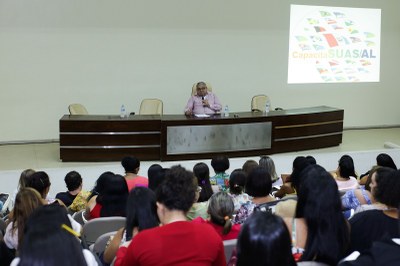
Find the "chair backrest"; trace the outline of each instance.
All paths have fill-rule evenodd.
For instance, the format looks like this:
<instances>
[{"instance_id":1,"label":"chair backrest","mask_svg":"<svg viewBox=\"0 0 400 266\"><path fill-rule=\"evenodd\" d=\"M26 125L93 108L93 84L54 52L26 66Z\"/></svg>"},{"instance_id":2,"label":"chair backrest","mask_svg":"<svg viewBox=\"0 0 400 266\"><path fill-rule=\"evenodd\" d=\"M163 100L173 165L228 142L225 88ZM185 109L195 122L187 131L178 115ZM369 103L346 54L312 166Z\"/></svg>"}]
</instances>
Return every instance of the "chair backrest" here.
<instances>
[{"instance_id":1,"label":"chair backrest","mask_svg":"<svg viewBox=\"0 0 400 266\"><path fill-rule=\"evenodd\" d=\"M261 111L261 112L265 110L266 104L269 98L265 95L254 95L251 102L251 111Z\"/></svg>"},{"instance_id":2,"label":"chair backrest","mask_svg":"<svg viewBox=\"0 0 400 266\"><path fill-rule=\"evenodd\" d=\"M90 245L94 243L100 235L110 232L115 231L125 226L126 217L100 217L102 218L97 218L90 220L86 223L83 226L82 233L82 237L84 237L86 241L87 244Z\"/></svg>"},{"instance_id":3,"label":"chair backrest","mask_svg":"<svg viewBox=\"0 0 400 266\"><path fill-rule=\"evenodd\" d=\"M140 106L139 114L142 115L162 115L163 113L163 103L161 100L157 99L153 98L155 99L143 99Z\"/></svg>"},{"instance_id":4,"label":"chair backrest","mask_svg":"<svg viewBox=\"0 0 400 266\"><path fill-rule=\"evenodd\" d=\"M227 240L223 241L225 255L226 261L227 263L230 259L233 251L236 247L237 241L237 239L233 239L231 240Z\"/></svg>"},{"instance_id":5,"label":"chair backrest","mask_svg":"<svg viewBox=\"0 0 400 266\"><path fill-rule=\"evenodd\" d=\"M115 231L111 232L105 233L98 237L93 246L93 248L92 253L93 251L96 255L100 255L103 252L105 251L105 246L106 248L107 243L111 236L114 236L117 232L118 231Z\"/></svg>"},{"instance_id":6,"label":"chair backrest","mask_svg":"<svg viewBox=\"0 0 400 266\"><path fill-rule=\"evenodd\" d=\"M73 103L75 104L70 104L68 108L71 115L84 115L88 114L88 112L86 108L81 104L77 103Z\"/></svg>"},{"instance_id":7,"label":"chair backrest","mask_svg":"<svg viewBox=\"0 0 400 266\"><path fill-rule=\"evenodd\" d=\"M197 93L197 82L193 84L192 89L191 95L193 96L194 95ZM212 92L212 87L210 83L206 82L205 82L207 87L207 91Z\"/></svg>"},{"instance_id":8,"label":"chair backrest","mask_svg":"<svg viewBox=\"0 0 400 266\"><path fill-rule=\"evenodd\" d=\"M85 210L81 210L79 211L74 213L72 216L73 219L80 224L83 225L85 224L85 221L83 217Z\"/></svg>"}]
</instances>

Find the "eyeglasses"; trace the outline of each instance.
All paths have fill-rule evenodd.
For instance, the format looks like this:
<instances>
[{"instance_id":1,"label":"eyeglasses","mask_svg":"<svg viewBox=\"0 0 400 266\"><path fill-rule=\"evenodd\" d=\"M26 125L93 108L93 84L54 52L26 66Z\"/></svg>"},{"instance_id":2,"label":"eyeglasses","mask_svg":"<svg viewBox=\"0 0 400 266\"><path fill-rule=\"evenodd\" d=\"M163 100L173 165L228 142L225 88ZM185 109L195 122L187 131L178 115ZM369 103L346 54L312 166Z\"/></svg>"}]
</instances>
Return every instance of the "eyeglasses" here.
<instances>
[{"instance_id":1,"label":"eyeglasses","mask_svg":"<svg viewBox=\"0 0 400 266\"><path fill-rule=\"evenodd\" d=\"M202 187L198 186L196 190L196 192L200 192L199 193L202 191Z\"/></svg>"},{"instance_id":2,"label":"eyeglasses","mask_svg":"<svg viewBox=\"0 0 400 266\"><path fill-rule=\"evenodd\" d=\"M198 87L197 90L206 90L208 88L206 87Z\"/></svg>"}]
</instances>

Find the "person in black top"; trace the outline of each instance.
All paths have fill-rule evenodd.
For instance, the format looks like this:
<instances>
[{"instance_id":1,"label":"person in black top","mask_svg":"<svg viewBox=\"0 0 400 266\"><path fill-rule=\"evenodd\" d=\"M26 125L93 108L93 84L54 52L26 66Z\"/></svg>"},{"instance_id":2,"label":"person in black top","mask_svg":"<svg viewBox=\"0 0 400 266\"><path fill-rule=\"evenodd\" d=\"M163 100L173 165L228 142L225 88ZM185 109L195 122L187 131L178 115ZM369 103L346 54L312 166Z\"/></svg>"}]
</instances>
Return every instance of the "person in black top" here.
<instances>
[{"instance_id":1,"label":"person in black top","mask_svg":"<svg viewBox=\"0 0 400 266\"><path fill-rule=\"evenodd\" d=\"M61 192L56 195L56 198L62 201L67 207L71 205L78 194L82 189L82 179L81 175L77 172L76 171L72 171L68 173L67 173L64 180L66 184L68 191L64 192Z\"/></svg>"}]
</instances>

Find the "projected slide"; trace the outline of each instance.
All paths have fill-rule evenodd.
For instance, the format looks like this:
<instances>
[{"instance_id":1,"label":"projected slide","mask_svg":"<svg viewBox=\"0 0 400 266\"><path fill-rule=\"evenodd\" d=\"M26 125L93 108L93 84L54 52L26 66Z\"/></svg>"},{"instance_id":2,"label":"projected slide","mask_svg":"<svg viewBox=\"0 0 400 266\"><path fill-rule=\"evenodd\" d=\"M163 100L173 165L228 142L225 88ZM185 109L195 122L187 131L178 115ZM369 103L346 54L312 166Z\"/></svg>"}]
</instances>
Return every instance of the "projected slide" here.
<instances>
[{"instance_id":1,"label":"projected slide","mask_svg":"<svg viewBox=\"0 0 400 266\"><path fill-rule=\"evenodd\" d=\"M296 5L291 5L289 48L288 83L326 83L349 82L379 82L380 70L380 43L381 9L375 9L314 6Z\"/></svg>"}]
</instances>

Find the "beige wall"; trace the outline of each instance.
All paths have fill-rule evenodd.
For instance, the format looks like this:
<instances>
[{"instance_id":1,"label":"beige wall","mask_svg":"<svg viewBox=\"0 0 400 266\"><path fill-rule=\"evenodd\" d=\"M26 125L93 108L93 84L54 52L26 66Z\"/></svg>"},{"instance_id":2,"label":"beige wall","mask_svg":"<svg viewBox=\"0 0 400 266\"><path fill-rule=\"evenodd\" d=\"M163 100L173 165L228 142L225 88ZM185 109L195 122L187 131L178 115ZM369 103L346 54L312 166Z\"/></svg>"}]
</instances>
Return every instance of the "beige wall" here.
<instances>
[{"instance_id":1,"label":"beige wall","mask_svg":"<svg viewBox=\"0 0 400 266\"><path fill-rule=\"evenodd\" d=\"M224 104L228 104L232 111L249 111L251 95L263 93L270 95L273 107L291 108L308 106L327 105L345 109L345 127L356 127L400 125L400 114L398 106L400 75L398 70L400 39L400 0L335 1L335 5L382 8L381 69L381 83L287 85L287 70L290 4L332 5L332 1L243 1L235 0L211 1L170 0L136 1L81 1L39 0L33 1L11 0L0 0L0 142L58 139L58 120L65 114L69 103L78 102L84 103L91 114L118 114L122 103L126 104L128 110L137 112L142 98L156 97L164 100L164 113L181 113L189 95L193 83L200 80L209 81Z\"/></svg>"}]
</instances>

